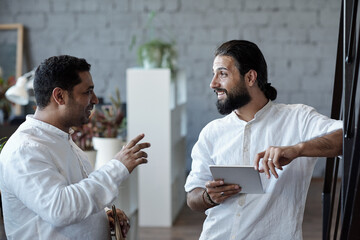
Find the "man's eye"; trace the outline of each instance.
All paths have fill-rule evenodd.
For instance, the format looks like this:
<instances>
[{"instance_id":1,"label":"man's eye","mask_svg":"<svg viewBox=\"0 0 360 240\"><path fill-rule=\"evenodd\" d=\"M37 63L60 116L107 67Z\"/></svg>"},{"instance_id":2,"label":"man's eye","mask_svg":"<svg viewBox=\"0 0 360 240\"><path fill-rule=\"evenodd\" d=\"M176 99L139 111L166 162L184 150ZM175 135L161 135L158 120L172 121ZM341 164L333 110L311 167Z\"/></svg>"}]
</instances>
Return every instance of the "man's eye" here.
<instances>
[{"instance_id":1,"label":"man's eye","mask_svg":"<svg viewBox=\"0 0 360 240\"><path fill-rule=\"evenodd\" d=\"M89 90L85 93L88 95L89 95L93 94L93 90Z\"/></svg>"},{"instance_id":2,"label":"man's eye","mask_svg":"<svg viewBox=\"0 0 360 240\"><path fill-rule=\"evenodd\" d=\"M228 75L224 72L220 72L220 76L222 77L226 77Z\"/></svg>"}]
</instances>

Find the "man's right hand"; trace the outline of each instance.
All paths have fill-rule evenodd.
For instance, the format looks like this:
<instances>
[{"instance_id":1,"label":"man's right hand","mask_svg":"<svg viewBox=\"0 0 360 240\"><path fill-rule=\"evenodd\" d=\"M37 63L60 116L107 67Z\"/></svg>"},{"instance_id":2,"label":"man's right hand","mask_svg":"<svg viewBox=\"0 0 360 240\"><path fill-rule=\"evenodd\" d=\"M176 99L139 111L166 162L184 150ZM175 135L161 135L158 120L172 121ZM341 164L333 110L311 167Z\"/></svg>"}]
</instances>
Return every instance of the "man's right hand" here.
<instances>
[{"instance_id":1,"label":"man's right hand","mask_svg":"<svg viewBox=\"0 0 360 240\"><path fill-rule=\"evenodd\" d=\"M206 190L210 197L212 201L218 204L222 203L223 202L228 198L234 195L239 193L241 191L241 187L239 185L233 184L225 184L223 180L216 180L212 181L208 181L205 186Z\"/></svg>"},{"instance_id":2,"label":"man's right hand","mask_svg":"<svg viewBox=\"0 0 360 240\"><path fill-rule=\"evenodd\" d=\"M124 164L127 168L130 174L138 165L148 162L147 158L148 156L146 152L142 151L141 150L145 148L149 148L150 147L150 143L146 142L147 143L138 143L139 141L143 139L145 135L144 134L140 134L129 142L129 143L122 148L122 150L117 153L114 158L118 160Z\"/></svg>"}]
</instances>

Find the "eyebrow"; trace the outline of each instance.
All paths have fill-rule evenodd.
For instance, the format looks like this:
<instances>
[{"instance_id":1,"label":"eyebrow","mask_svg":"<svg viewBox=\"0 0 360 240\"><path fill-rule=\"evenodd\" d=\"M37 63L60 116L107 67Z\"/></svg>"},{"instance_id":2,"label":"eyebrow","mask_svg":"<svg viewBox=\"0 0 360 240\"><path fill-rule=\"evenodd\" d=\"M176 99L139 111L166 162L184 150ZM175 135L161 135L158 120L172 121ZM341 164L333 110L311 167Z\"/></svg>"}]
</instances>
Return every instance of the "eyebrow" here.
<instances>
[{"instance_id":1,"label":"eyebrow","mask_svg":"<svg viewBox=\"0 0 360 240\"><path fill-rule=\"evenodd\" d=\"M85 88L87 89L83 91L94 90L94 85L92 85L87 88Z\"/></svg>"},{"instance_id":2,"label":"eyebrow","mask_svg":"<svg viewBox=\"0 0 360 240\"><path fill-rule=\"evenodd\" d=\"M218 67L220 68L216 68L214 71L227 70L229 70L225 67Z\"/></svg>"}]
</instances>

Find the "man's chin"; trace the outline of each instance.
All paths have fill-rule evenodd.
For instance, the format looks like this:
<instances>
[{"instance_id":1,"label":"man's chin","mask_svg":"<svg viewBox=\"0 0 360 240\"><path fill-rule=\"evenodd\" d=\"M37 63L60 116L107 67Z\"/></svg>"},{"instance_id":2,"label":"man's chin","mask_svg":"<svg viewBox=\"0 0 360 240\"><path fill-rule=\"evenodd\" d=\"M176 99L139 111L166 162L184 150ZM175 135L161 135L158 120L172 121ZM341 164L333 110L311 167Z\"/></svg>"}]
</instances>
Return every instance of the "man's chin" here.
<instances>
[{"instance_id":1,"label":"man's chin","mask_svg":"<svg viewBox=\"0 0 360 240\"><path fill-rule=\"evenodd\" d=\"M232 112L234 110L231 108L226 107L224 104L220 104L219 102L216 104L218 112L223 115L226 115Z\"/></svg>"},{"instance_id":2,"label":"man's chin","mask_svg":"<svg viewBox=\"0 0 360 240\"><path fill-rule=\"evenodd\" d=\"M81 122L81 125L88 124L90 122L90 118L88 116L87 118L83 118Z\"/></svg>"}]
</instances>

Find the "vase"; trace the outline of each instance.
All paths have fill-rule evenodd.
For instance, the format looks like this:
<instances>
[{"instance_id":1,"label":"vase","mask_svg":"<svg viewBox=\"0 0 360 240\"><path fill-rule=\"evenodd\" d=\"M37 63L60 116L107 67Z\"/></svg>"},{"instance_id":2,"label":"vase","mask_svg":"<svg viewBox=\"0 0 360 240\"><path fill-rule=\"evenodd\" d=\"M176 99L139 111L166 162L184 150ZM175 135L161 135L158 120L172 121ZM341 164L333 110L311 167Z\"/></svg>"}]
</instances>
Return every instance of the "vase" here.
<instances>
[{"instance_id":1,"label":"vase","mask_svg":"<svg viewBox=\"0 0 360 240\"><path fill-rule=\"evenodd\" d=\"M150 48L143 48L141 51L142 59L143 59L142 63L144 68L147 69L156 68L160 68L162 63L162 53L160 48L152 47Z\"/></svg>"},{"instance_id":2,"label":"vase","mask_svg":"<svg viewBox=\"0 0 360 240\"><path fill-rule=\"evenodd\" d=\"M114 157L121 149L125 144L125 142L121 140L123 139L113 138L107 138L93 137L93 145L94 147L97 152L96 156L95 169L97 169L108 162L109 161L114 158Z\"/></svg>"}]
</instances>

